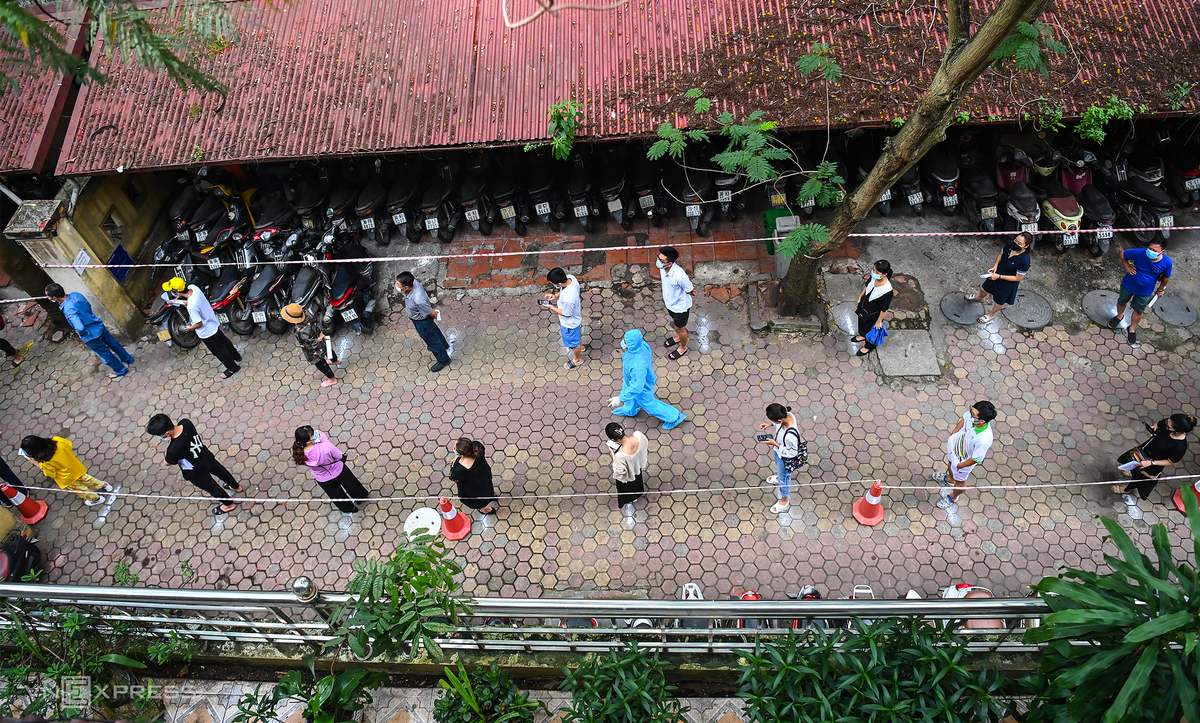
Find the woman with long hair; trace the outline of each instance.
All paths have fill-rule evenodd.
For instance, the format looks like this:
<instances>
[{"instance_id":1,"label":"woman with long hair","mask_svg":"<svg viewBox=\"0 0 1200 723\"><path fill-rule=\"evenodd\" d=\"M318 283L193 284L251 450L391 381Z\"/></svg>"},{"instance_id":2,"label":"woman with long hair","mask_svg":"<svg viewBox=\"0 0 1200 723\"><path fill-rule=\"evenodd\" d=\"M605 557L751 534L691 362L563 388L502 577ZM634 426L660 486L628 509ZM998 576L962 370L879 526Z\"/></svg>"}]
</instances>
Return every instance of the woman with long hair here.
<instances>
[{"instance_id":1,"label":"woman with long hair","mask_svg":"<svg viewBox=\"0 0 1200 723\"><path fill-rule=\"evenodd\" d=\"M494 487L492 470L485 457L485 448L481 442L462 437L458 439L455 448L458 456L451 466L449 478L457 484L457 496L467 507L477 510L484 514L494 514L498 506Z\"/></svg>"},{"instance_id":2,"label":"woman with long hair","mask_svg":"<svg viewBox=\"0 0 1200 723\"><path fill-rule=\"evenodd\" d=\"M338 509L347 514L359 511L369 496L368 492L344 462L344 455L325 435L308 424L296 429L291 453L294 463L309 466L318 484L334 502Z\"/></svg>"},{"instance_id":3,"label":"woman with long hair","mask_svg":"<svg viewBox=\"0 0 1200 723\"><path fill-rule=\"evenodd\" d=\"M856 309L858 335L852 338L852 342L864 344L863 348L856 352L856 356L865 356L875 349L876 345L867 340L867 334L873 329L881 329L894 295L894 290L890 282L893 273L890 263L886 260L879 260L873 264L871 272L858 297Z\"/></svg>"},{"instance_id":4,"label":"woman with long hair","mask_svg":"<svg viewBox=\"0 0 1200 723\"><path fill-rule=\"evenodd\" d=\"M1131 496L1134 491L1138 492L1142 500L1148 499L1163 471L1181 461L1188 449L1187 434L1194 430L1196 417L1178 413L1160 421L1155 427L1147 425L1146 429L1152 435L1149 440L1118 457L1118 463L1130 471L1131 481L1123 487L1119 485L1110 485L1110 492ZM1134 465L1131 470L1128 465Z\"/></svg>"},{"instance_id":5,"label":"woman with long hair","mask_svg":"<svg viewBox=\"0 0 1200 723\"><path fill-rule=\"evenodd\" d=\"M113 486L90 475L82 462L72 453L72 443L64 438L56 436L48 439L32 435L23 438L18 453L35 461L46 475L55 481L61 489L69 490L84 501L85 506L99 505L104 499L98 492L113 492Z\"/></svg>"}]
</instances>

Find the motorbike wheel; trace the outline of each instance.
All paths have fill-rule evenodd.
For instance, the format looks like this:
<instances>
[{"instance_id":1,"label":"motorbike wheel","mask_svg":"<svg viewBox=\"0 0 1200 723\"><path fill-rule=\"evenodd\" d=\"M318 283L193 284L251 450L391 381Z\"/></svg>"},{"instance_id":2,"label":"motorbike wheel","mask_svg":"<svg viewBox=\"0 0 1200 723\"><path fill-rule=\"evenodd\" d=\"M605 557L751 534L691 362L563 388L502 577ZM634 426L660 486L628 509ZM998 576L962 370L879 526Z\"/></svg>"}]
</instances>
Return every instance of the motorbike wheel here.
<instances>
[{"instance_id":1,"label":"motorbike wheel","mask_svg":"<svg viewBox=\"0 0 1200 723\"><path fill-rule=\"evenodd\" d=\"M1056 254L1062 254L1066 252L1067 248L1064 244L1063 237L1061 234L1054 234L1053 239L1054 248Z\"/></svg>"},{"instance_id":2,"label":"motorbike wheel","mask_svg":"<svg viewBox=\"0 0 1200 723\"><path fill-rule=\"evenodd\" d=\"M697 225L695 232L698 236L703 237L707 237L710 233L710 227L709 223L704 221L700 221Z\"/></svg>"},{"instance_id":3,"label":"motorbike wheel","mask_svg":"<svg viewBox=\"0 0 1200 723\"><path fill-rule=\"evenodd\" d=\"M265 311L267 315L266 327L272 334L284 334L290 329L292 325L281 317L281 307L277 299L272 298L268 300Z\"/></svg>"},{"instance_id":4,"label":"motorbike wheel","mask_svg":"<svg viewBox=\"0 0 1200 723\"><path fill-rule=\"evenodd\" d=\"M982 219L982 224L984 231L991 232L995 231L995 218L989 218L987 219Z\"/></svg>"},{"instance_id":5,"label":"motorbike wheel","mask_svg":"<svg viewBox=\"0 0 1200 723\"><path fill-rule=\"evenodd\" d=\"M729 221L733 222L737 220L739 211L736 204L731 204L728 215Z\"/></svg>"},{"instance_id":6,"label":"motorbike wheel","mask_svg":"<svg viewBox=\"0 0 1200 723\"><path fill-rule=\"evenodd\" d=\"M579 220L584 231L589 234L594 233L595 229L595 223L592 217L589 215Z\"/></svg>"},{"instance_id":7,"label":"motorbike wheel","mask_svg":"<svg viewBox=\"0 0 1200 723\"><path fill-rule=\"evenodd\" d=\"M628 231L633 227L634 219L627 214L619 225L623 230Z\"/></svg>"},{"instance_id":8,"label":"motorbike wheel","mask_svg":"<svg viewBox=\"0 0 1200 723\"><path fill-rule=\"evenodd\" d=\"M437 235L439 240L446 244L452 243L454 235L453 231L443 227L438 229Z\"/></svg>"},{"instance_id":9,"label":"motorbike wheel","mask_svg":"<svg viewBox=\"0 0 1200 723\"><path fill-rule=\"evenodd\" d=\"M922 217L924 212L924 204L918 203L910 207L916 217Z\"/></svg>"},{"instance_id":10,"label":"motorbike wheel","mask_svg":"<svg viewBox=\"0 0 1200 723\"><path fill-rule=\"evenodd\" d=\"M391 238L391 234L388 225L385 223L379 227L377 237L378 244L381 246L386 246L390 244Z\"/></svg>"},{"instance_id":11,"label":"motorbike wheel","mask_svg":"<svg viewBox=\"0 0 1200 723\"><path fill-rule=\"evenodd\" d=\"M526 224L518 220L515 224L513 229L515 233L519 236L523 237L527 235L528 229Z\"/></svg>"},{"instance_id":12,"label":"motorbike wheel","mask_svg":"<svg viewBox=\"0 0 1200 723\"><path fill-rule=\"evenodd\" d=\"M559 232L561 228L561 222L559 218L552 212L549 217L548 225L552 232Z\"/></svg>"},{"instance_id":13,"label":"motorbike wheel","mask_svg":"<svg viewBox=\"0 0 1200 723\"><path fill-rule=\"evenodd\" d=\"M183 349L190 349L195 347L199 344L200 340L196 331L187 329L190 320L185 314L178 312L172 312L167 317L166 321L168 330L172 340L176 345Z\"/></svg>"},{"instance_id":14,"label":"motorbike wheel","mask_svg":"<svg viewBox=\"0 0 1200 723\"><path fill-rule=\"evenodd\" d=\"M952 216L956 214L958 210L958 204L951 206L941 206L942 213L947 216Z\"/></svg>"},{"instance_id":15,"label":"motorbike wheel","mask_svg":"<svg viewBox=\"0 0 1200 723\"><path fill-rule=\"evenodd\" d=\"M1143 209L1138 208L1133 211L1130 218L1130 226L1136 229L1133 234L1137 242L1144 246L1155 240L1159 232L1147 229L1157 226L1157 222L1151 219L1148 213Z\"/></svg>"},{"instance_id":16,"label":"motorbike wheel","mask_svg":"<svg viewBox=\"0 0 1200 723\"><path fill-rule=\"evenodd\" d=\"M243 336L249 336L256 330L257 324L253 321L250 308L240 303L240 298L237 308L232 309L229 315L230 321L230 328L236 333Z\"/></svg>"},{"instance_id":17,"label":"motorbike wheel","mask_svg":"<svg viewBox=\"0 0 1200 723\"><path fill-rule=\"evenodd\" d=\"M319 319L318 323L321 333L331 338L337 329L339 316L336 313L327 319L322 311L318 319Z\"/></svg>"},{"instance_id":18,"label":"motorbike wheel","mask_svg":"<svg viewBox=\"0 0 1200 723\"><path fill-rule=\"evenodd\" d=\"M659 228L662 226L664 219L664 214L657 213L651 219L652 223L655 228Z\"/></svg>"},{"instance_id":19,"label":"motorbike wheel","mask_svg":"<svg viewBox=\"0 0 1200 723\"><path fill-rule=\"evenodd\" d=\"M477 229L481 235L487 236L490 235L493 229L493 223L481 215Z\"/></svg>"},{"instance_id":20,"label":"motorbike wheel","mask_svg":"<svg viewBox=\"0 0 1200 723\"><path fill-rule=\"evenodd\" d=\"M886 217L890 215L891 208L890 201L884 201L877 203L877 209L881 217Z\"/></svg>"}]
</instances>

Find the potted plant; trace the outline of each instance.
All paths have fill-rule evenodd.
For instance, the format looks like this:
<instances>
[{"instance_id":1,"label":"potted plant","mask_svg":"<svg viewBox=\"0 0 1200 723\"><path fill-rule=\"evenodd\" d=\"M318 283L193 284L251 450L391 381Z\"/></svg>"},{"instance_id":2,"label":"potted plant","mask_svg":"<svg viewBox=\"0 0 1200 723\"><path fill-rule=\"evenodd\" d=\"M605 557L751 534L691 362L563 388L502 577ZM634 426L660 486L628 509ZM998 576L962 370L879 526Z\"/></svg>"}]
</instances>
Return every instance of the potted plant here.
<instances>
[{"instance_id":1,"label":"potted plant","mask_svg":"<svg viewBox=\"0 0 1200 723\"><path fill-rule=\"evenodd\" d=\"M356 713L373 701L371 692L387 678L386 674L368 671L364 668L356 667L318 679L315 672L315 655L309 655L304 658L310 675L306 678L301 671L289 671L272 690L263 692L258 685L254 692L245 694L238 702L238 712L233 719L235 723L266 723L275 719L278 706L291 698L304 703L303 716L307 723L337 723L353 720Z\"/></svg>"}]
</instances>

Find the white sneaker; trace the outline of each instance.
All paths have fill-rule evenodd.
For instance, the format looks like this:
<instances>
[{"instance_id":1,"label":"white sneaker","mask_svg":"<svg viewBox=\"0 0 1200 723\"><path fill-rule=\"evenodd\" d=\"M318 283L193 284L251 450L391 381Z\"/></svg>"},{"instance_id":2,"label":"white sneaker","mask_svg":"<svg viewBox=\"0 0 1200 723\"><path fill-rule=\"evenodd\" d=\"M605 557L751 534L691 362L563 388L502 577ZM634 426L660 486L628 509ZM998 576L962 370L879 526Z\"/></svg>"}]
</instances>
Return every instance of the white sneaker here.
<instances>
[{"instance_id":1,"label":"white sneaker","mask_svg":"<svg viewBox=\"0 0 1200 723\"><path fill-rule=\"evenodd\" d=\"M937 507L948 510L952 509L957 507L956 502L948 496L943 496L937 503Z\"/></svg>"},{"instance_id":2,"label":"white sneaker","mask_svg":"<svg viewBox=\"0 0 1200 723\"><path fill-rule=\"evenodd\" d=\"M115 491L113 486L109 483L105 483L103 488L105 492L110 492L110 493Z\"/></svg>"},{"instance_id":3,"label":"white sneaker","mask_svg":"<svg viewBox=\"0 0 1200 723\"><path fill-rule=\"evenodd\" d=\"M104 503L104 497L99 497L94 500L84 500L84 504L89 507L98 505Z\"/></svg>"},{"instance_id":4,"label":"white sneaker","mask_svg":"<svg viewBox=\"0 0 1200 723\"><path fill-rule=\"evenodd\" d=\"M454 357L455 352L455 348L453 344L449 344L447 352L448 356L453 357Z\"/></svg>"}]
</instances>

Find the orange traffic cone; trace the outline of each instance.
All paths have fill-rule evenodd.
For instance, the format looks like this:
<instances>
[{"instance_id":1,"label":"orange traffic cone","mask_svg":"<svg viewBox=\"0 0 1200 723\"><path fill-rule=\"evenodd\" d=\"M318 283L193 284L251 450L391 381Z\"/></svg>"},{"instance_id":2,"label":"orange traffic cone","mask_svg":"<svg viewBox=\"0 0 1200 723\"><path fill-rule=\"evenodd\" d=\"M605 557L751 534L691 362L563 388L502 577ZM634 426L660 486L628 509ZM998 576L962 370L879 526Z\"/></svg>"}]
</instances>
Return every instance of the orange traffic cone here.
<instances>
[{"instance_id":1,"label":"orange traffic cone","mask_svg":"<svg viewBox=\"0 0 1200 723\"><path fill-rule=\"evenodd\" d=\"M1185 486L1175 492L1172 499L1175 507L1182 513L1186 515L1186 510L1183 497L1184 490L1189 490L1200 499L1200 482L1195 483L1197 484Z\"/></svg>"},{"instance_id":2,"label":"orange traffic cone","mask_svg":"<svg viewBox=\"0 0 1200 723\"><path fill-rule=\"evenodd\" d=\"M440 497L440 505L443 517L442 532L447 539L454 541L463 539L470 533L471 521L465 514L459 514L449 500L445 497Z\"/></svg>"},{"instance_id":3,"label":"orange traffic cone","mask_svg":"<svg viewBox=\"0 0 1200 723\"><path fill-rule=\"evenodd\" d=\"M0 491L10 499L19 512L22 522L27 525L31 525L41 521L46 515L48 511L48 505L44 502L32 500L19 490L0 480Z\"/></svg>"},{"instance_id":4,"label":"orange traffic cone","mask_svg":"<svg viewBox=\"0 0 1200 723\"><path fill-rule=\"evenodd\" d=\"M884 511L881 504L882 490L882 483L876 480L863 499L856 501L852 508L853 517L861 524L867 526L876 526L884 520Z\"/></svg>"}]
</instances>

